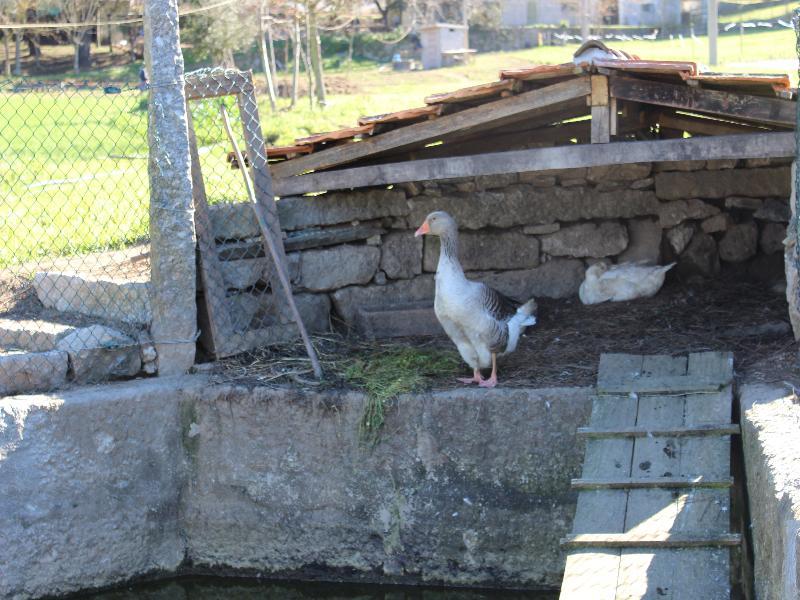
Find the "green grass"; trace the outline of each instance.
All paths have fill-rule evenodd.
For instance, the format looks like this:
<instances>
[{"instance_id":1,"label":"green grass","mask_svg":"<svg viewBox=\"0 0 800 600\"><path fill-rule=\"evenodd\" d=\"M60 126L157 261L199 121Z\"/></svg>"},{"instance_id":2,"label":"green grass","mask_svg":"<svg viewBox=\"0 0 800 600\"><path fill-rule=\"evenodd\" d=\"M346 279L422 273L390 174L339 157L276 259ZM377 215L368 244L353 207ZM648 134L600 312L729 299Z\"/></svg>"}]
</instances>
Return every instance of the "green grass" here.
<instances>
[{"instance_id":1,"label":"green grass","mask_svg":"<svg viewBox=\"0 0 800 600\"><path fill-rule=\"evenodd\" d=\"M418 349L397 346L371 352L368 356L358 358L344 371L344 378L354 386L366 392L367 400L359 425L359 438L364 445L373 446L379 442L388 404L399 395L420 390L433 378L456 372L459 364L456 352L437 349Z\"/></svg>"}]
</instances>

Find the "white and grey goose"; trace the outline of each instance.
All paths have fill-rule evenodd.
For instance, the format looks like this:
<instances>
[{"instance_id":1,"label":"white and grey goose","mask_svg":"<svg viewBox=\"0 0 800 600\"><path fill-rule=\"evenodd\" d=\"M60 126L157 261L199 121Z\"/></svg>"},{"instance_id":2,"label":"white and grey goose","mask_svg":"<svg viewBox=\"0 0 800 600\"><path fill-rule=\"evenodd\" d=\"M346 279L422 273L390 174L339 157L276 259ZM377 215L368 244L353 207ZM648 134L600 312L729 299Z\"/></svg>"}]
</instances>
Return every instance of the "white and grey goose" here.
<instances>
[{"instance_id":1,"label":"white and grey goose","mask_svg":"<svg viewBox=\"0 0 800 600\"><path fill-rule=\"evenodd\" d=\"M513 352L524 329L536 323L536 303L533 298L521 305L481 282L467 280L459 261L457 224L447 212L438 211L429 214L414 235L433 234L440 238L440 253L435 280L435 314L449 337L455 344L462 358L474 371L473 378L458 379L464 383L477 383L482 387L494 387L497 383L497 355ZM483 379L480 369L492 367L490 379Z\"/></svg>"}]
</instances>

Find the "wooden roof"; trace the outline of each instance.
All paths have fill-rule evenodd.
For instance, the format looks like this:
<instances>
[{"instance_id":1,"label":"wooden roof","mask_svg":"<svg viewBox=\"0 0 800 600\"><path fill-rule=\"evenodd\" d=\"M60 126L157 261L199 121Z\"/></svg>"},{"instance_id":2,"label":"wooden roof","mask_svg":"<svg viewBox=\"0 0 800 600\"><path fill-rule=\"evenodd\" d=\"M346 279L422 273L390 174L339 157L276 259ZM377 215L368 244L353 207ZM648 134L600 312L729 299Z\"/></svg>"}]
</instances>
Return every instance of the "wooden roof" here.
<instances>
[{"instance_id":1,"label":"wooden roof","mask_svg":"<svg viewBox=\"0 0 800 600\"><path fill-rule=\"evenodd\" d=\"M570 63L502 70L497 81L425 97L426 106L376 116L362 117L357 126L298 139L292 147L269 149L273 175L278 180L319 171L424 159L594 142L649 140L693 136L724 135L746 132L791 131L795 128L796 96L787 75L765 75L701 73L694 62L646 60L610 49L599 42L589 42L580 48Z\"/></svg>"}]
</instances>

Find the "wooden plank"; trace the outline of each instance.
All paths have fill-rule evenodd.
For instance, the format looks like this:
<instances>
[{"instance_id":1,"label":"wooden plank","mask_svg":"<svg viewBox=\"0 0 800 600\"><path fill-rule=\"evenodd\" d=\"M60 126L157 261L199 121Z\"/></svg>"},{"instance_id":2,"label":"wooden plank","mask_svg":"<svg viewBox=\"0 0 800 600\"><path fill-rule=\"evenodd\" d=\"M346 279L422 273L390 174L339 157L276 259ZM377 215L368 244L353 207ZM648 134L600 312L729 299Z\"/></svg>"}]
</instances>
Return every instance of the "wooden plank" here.
<instances>
[{"instance_id":1,"label":"wooden plank","mask_svg":"<svg viewBox=\"0 0 800 600\"><path fill-rule=\"evenodd\" d=\"M604 382L608 380L631 379L640 376L642 372L644 357L642 356L627 354L605 353L600 355L598 370L598 383Z\"/></svg>"},{"instance_id":2,"label":"wooden plank","mask_svg":"<svg viewBox=\"0 0 800 600\"><path fill-rule=\"evenodd\" d=\"M734 118L746 121L753 121L789 127L793 127L796 121L797 104L788 100L702 89L682 85L618 76L611 78L610 91L612 96L621 99L658 105Z\"/></svg>"},{"instance_id":3,"label":"wooden plank","mask_svg":"<svg viewBox=\"0 0 800 600\"><path fill-rule=\"evenodd\" d=\"M489 123L518 118L539 109L556 106L563 102L590 94L589 78L580 78L502 99L431 120L394 130L358 143L332 148L274 166L275 177L285 178L311 170L325 169L389 150L398 149L435 140L446 134Z\"/></svg>"},{"instance_id":4,"label":"wooden plank","mask_svg":"<svg viewBox=\"0 0 800 600\"><path fill-rule=\"evenodd\" d=\"M764 131L755 126L737 123L710 118L707 118L662 111L654 115L653 121L662 126L701 135L731 135Z\"/></svg>"},{"instance_id":5,"label":"wooden plank","mask_svg":"<svg viewBox=\"0 0 800 600\"><path fill-rule=\"evenodd\" d=\"M559 595L559 600L615 600L620 557L620 549L613 549L599 548L590 550L582 549L573 549L567 557L564 576Z\"/></svg>"},{"instance_id":6,"label":"wooden plank","mask_svg":"<svg viewBox=\"0 0 800 600\"><path fill-rule=\"evenodd\" d=\"M591 427L582 427L577 429L577 436L585 438L646 437L698 437L724 435L740 435L740 428L738 424L729 423L727 424L705 424L668 428L651 427L647 426L637 426L613 429L603 429Z\"/></svg>"},{"instance_id":7,"label":"wooden plank","mask_svg":"<svg viewBox=\"0 0 800 600\"><path fill-rule=\"evenodd\" d=\"M703 476L693 477L654 477L648 478L592 479L576 478L571 480L572 488L577 490L592 489L627 489L660 488L680 489L685 488L716 488L731 487L734 481L730 478L709 479Z\"/></svg>"},{"instance_id":8,"label":"wooden plank","mask_svg":"<svg viewBox=\"0 0 800 600\"><path fill-rule=\"evenodd\" d=\"M233 326L226 298L226 288L217 253L209 215L207 199L191 113L187 106L188 128L195 225L199 258L199 273L203 300L199 307L198 315L200 334L200 343L211 354L218 357L227 354L227 346L233 332Z\"/></svg>"},{"instance_id":9,"label":"wooden plank","mask_svg":"<svg viewBox=\"0 0 800 600\"><path fill-rule=\"evenodd\" d=\"M299 171L293 166L290 173L280 172L281 179L275 179L275 193L284 196L331 190L376 186L413 181L428 181L484 175L633 163L638 162L757 158L779 158L795 156L795 138L793 132L779 133L764 133L666 140L613 142L600 146L588 144L563 147L541 148L482 154L460 157L449 157L358 167L288 178ZM344 149L355 149L380 138L404 131L417 125L413 125L363 142L321 152L275 165L276 175L284 165L296 165L309 158ZM370 153L365 152L348 160L360 158ZM442 117L433 124L448 117Z\"/></svg>"},{"instance_id":10,"label":"wooden plank","mask_svg":"<svg viewBox=\"0 0 800 600\"><path fill-rule=\"evenodd\" d=\"M460 89L452 92L433 94L424 98L424 102L428 105L463 102L476 100L499 95L503 92L512 90L514 83L511 79L507 79Z\"/></svg>"},{"instance_id":11,"label":"wooden plank","mask_svg":"<svg viewBox=\"0 0 800 600\"><path fill-rule=\"evenodd\" d=\"M591 144L606 144L610 142L611 136L611 122L609 108L606 104L606 106L591 106Z\"/></svg>"},{"instance_id":12,"label":"wooden plank","mask_svg":"<svg viewBox=\"0 0 800 600\"><path fill-rule=\"evenodd\" d=\"M703 377L714 377L721 376L724 383L729 383L733 377L733 354L730 352L703 352L701 353L691 353L688 358L688 374L692 376Z\"/></svg>"},{"instance_id":13,"label":"wooden plank","mask_svg":"<svg viewBox=\"0 0 800 600\"><path fill-rule=\"evenodd\" d=\"M722 377L710 375L703 377L683 375L679 376L642 377L638 379L628 380L606 381L602 385L598 384L598 393L605 394L636 393L648 394L710 391L708 392L718 391L726 382Z\"/></svg>"},{"instance_id":14,"label":"wooden plank","mask_svg":"<svg viewBox=\"0 0 800 600\"><path fill-rule=\"evenodd\" d=\"M591 547L614 548L688 548L692 547L737 546L741 544L741 534L694 535L664 532L658 533L634 534L630 533L616 534L609 533L597 534L583 534L567 536L560 541L561 546L567 548L587 548Z\"/></svg>"}]
</instances>

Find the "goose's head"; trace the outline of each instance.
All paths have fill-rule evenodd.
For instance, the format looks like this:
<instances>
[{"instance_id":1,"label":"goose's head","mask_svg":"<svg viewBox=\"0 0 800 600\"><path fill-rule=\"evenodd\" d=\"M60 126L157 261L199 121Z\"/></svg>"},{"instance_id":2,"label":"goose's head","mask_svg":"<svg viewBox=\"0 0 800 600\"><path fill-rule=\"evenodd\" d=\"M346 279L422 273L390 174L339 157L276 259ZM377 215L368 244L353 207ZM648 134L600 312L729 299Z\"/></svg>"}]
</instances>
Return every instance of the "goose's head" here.
<instances>
[{"instance_id":1,"label":"goose's head","mask_svg":"<svg viewBox=\"0 0 800 600\"><path fill-rule=\"evenodd\" d=\"M457 226L455 220L447 213L443 211L436 211L429 214L419 228L415 231L415 237L426 234L440 236L451 234L455 234L457 230Z\"/></svg>"},{"instance_id":2,"label":"goose's head","mask_svg":"<svg viewBox=\"0 0 800 600\"><path fill-rule=\"evenodd\" d=\"M585 273L585 277L587 281L596 280L600 278L609 268L608 264L602 261L591 266L587 269Z\"/></svg>"}]
</instances>

